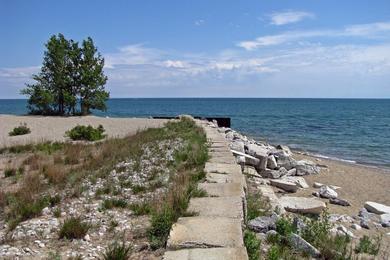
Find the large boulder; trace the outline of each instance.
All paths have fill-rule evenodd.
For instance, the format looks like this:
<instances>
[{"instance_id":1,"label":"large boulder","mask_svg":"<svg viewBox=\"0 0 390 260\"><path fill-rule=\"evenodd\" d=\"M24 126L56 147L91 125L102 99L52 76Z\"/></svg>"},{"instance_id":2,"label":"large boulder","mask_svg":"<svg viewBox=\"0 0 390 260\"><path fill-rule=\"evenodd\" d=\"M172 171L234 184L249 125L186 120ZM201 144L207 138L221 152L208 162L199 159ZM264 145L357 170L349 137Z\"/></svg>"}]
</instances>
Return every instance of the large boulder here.
<instances>
[{"instance_id":1,"label":"large boulder","mask_svg":"<svg viewBox=\"0 0 390 260\"><path fill-rule=\"evenodd\" d=\"M278 179L287 174L287 170L285 168L281 168L278 170L272 170L268 169L260 171L260 174L265 178Z\"/></svg>"},{"instance_id":2,"label":"large boulder","mask_svg":"<svg viewBox=\"0 0 390 260\"><path fill-rule=\"evenodd\" d=\"M282 151L289 156L293 155L292 154L292 153L289 147L285 145L277 145L276 148L277 149Z\"/></svg>"},{"instance_id":3,"label":"large boulder","mask_svg":"<svg viewBox=\"0 0 390 260\"><path fill-rule=\"evenodd\" d=\"M384 214L383 214L380 216L381 220L381 225L384 227L390 227L390 214L388 213Z\"/></svg>"},{"instance_id":4,"label":"large boulder","mask_svg":"<svg viewBox=\"0 0 390 260\"><path fill-rule=\"evenodd\" d=\"M243 153L245 152L245 148L243 147L245 147L244 142L239 140L234 140L236 141L231 142L229 145L232 150L238 151Z\"/></svg>"},{"instance_id":5,"label":"large boulder","mask_svg":"<svg viewBox=\"0 0 390 260\"><path fill-rule=\"evenodd\" d=\"M364 205L364 206L367 210L368 211L377 214L383 214L390 213L390 207L383 204L378 203L369 201L367 201Z\"/></svg>"},{"instance_id":6,"label":"large boulder","mask_svg":"<svg viewBox=\"0 0 390 260\"><path fill-rule=\"evenodd\" d=\"M296 197L285 196L280 198L280 203L285 210L291 212L295 213L308 214L319 214L326 208L326 204L323 202L314 198Z\"/></svg>"},{"instance_id":7,"label":"large boulder","mask_svg":"<svg viewBox=\"0 0 390 260\"><path fill-rule=\"evenodd\" d=\"M248 144L247 147L247 153L252 156L260 160L260 161L257 168L263 170L265 170L267 167L268 155L268 150L263 146L262 146L255 144Z\"/></svg>"},{"instance_id":8,"label":"large boulder","mask_svg":"<svg viewBox=\"0 0 390 260\"><path fill-rule=\"evenodd\" d=\"M328 186L322 186L319 191L319 193L320 197L325 198L331 199L332 198L337 198L338 196L337 192L332 189Z\"/></svg>"},{"instance_id":9,"label":"large boulder","mask_svg":"<svg viewBox=\"0 0 390 260\"><path fill-rule=\"evenodd\" d=\"M269 157L268 155L267 166L269 169L273 169L277 168L277 163L275 157L272 155L270 155Z\"/></svg>"},{"instance_id":10,"label":"large boulder","mask_svg":"<svg viewBox=\"0 0 390 260\"><path fill-rule=\"evenodd\" d=\"M278 218L279 217L275 214L274 214L270 216L261 216L254 219L250 220L248 224L248 228L256 232L261 233L266 233L270 230L275 230L276 228L276 222Z\"/></svg>"},{"instance_id":11,"label":"large boulder","mask_svg":"<svg viewBox=\"0 0 390 260\"><path fill-rule=\"evenodd\" d=\"M273 154L276 159L277 163L279 167L283 167L287 169L288 170L293 169L296 165L297 161L288 154L283 151L278 151Z\"/></svg>"},{"instance_id":12,"label":"large boulder","mask_svg":"<svg viewBox=\"0 0 390 260\"><path fill-rule=\"evenodd\" d=\"M347 200L338 198L330 198L329 201L332 204L343 206L350 206L350 204Z\"/></svg>"},{"instance_id":13,"label":"large boulder","mask_svg":"<svg viewBox=\"0 0 390 260\"><path fill-rule=\"evenodd\" d=\"M300 176L306 175L317 174L320 172L320 167L319 167L314 163L310 161L306 160L299 160L301 161L297 161L295 167L297 169L297 173L296 174Z\"/></svg>"},{"instance_id":14,"label":"large boulder","mask_svg":"<svg viewBox=\"0 0 390 260\"><path fill-rule=\"evenodd\" d=\"M320 251L313 246L301 237L299 235L292 233L289 238L290 243L293 248L297 250L302 251L306 253L315 258L319 258L321 254L320 255Z\"/></svg>"},{"instance_id":15,"label":"large boulder","mask_svg":"<svg viewBox=\"0 0 390 260\"><path fill-rule=\"evenodd\" d=\"M309 188L309 186L306 181L303 177L293 176L289 176L288 172L286 175L287 176L282 176L283 180L285 180L296 183L297 184L299 188L303 188L304 189Z\"/></svg>"},{"instance_id":16,"label":"large boulder","mask_svg":"<svg viewBox=\"0 0 390 260\"><path fill-rule=\"evenodd\" d=\"M281 189L285 191L295 193L298 189L299 188L297 184L294 182L289 181L284 179L273 179L271 180L270 181L271 185L272 185Z\"/></svg>"}]
</instances>

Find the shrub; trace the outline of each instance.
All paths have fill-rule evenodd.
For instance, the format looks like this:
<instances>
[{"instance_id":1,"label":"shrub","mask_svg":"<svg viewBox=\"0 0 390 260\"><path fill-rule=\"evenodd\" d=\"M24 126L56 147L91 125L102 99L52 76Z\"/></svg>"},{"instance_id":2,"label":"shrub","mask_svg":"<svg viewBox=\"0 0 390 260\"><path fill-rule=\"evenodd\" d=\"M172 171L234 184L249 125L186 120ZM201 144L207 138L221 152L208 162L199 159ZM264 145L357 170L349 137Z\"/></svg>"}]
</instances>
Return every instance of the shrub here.
<instances>
[{"instance_id":1,"label":"shrub","mask_svg":"<svg viewBox=\"0 0 390 260\"><path fill-rule=\"evenodd\" d=\"M295 232L296 230L291 220L287 218L279 218L276 222L276 231L282 236L288 237L290 234Z\"/></svg>"},{"instance_id":2,"label":"shrub","mask_svg":"<svg viewBox=\"0 0 390 260\"><path fill-rule=\"evenodd\" d=\"M61 217L61 210L59 207L57 208L53 211L53 215L57 218Z\"/></svg>"},{"instance_id":3,"label":"shrub","mask_svg":"<svg viewBox=\"0 0 390 260\"><path fill-rule=\"evenodd\" d=\"M14 168L6 168L4 171L4 177L6 178L11 177L16 175L16 169Z\"/></svg>"},{"instance_id":4,"label":"shrub","mask_svg":"<svg viewBox=\"0 0 390 260\"><path fill-rule=\"evenodd\" d=\"M82 125L79 125L66 132L66 135L72 139L73 140L74 140L95 141L103 139L105 137L104 132L105 131L102 125L100 125L96 128L95 128L90 125L86 126Z\"/></svg>"},{"instance_id":5,"label":"shrub","mask_svg":"<svg viewBox=\"0 0 390 260\"><path fill-rule=\"evenodd\" d=\"M55 184L64 184L64 180L65 180L67 175L65 171L64 172L64 168L56 165L52 165L52 164L47 166L43 169L43 173L50 183Z\"/></svg>"},{"instance_id":6,"label":"shrub","mask_svg":"<svg viewBox=\"0 0 390 260\"><path fill-rule=\"evenodd\" d=\"M164 206L163 209L157 212L153 212L151 218L151 227L148 232L149 239L151 244L151 247L154 249L165 246L169 233L170 229L172 225L176 220L176 218L173 209L168 206Z\"/></svg>"},{"instance_id":7,"label":"shrub","mask_svg":"<svg viewBox=\"0 0 390 260\"><path fill-rule=\"evenodd\" d=\"M372 255L378 255L381 245L380 240L381 242L381 237L379 236L373 239L373 240L368 237L369 236L364 235L361 239L360 237L359 243L355 248L355 252L358 253L366 253Z\"/></svg>"},{"instance_id":8,"label":"shrub","mask_svg":"<svg viewBox=\"0 0 390 260\"><path fill-rule=\"evenodd\" d=\"M257 193L249 193L247 197L247 221L249 221L259 216L263 216L267 214L268 213L270 209L270 205L268 201L265 197L262 196L260 192L255 192Z\"/></svg>"},{"instance_id":9,"label":"shrub","mask_svg":"<svg viewBox=\"0 0 390 260\"><path fill-rule=\"evenodd\" d=\"M126 245L123 241L122 243L114 242L108 246L102 256L103 259L106 260L125 260L129 259L132 248L130 245Z\"/></svg>"},{"instance_id":10,"label":"shrub","mask_svg":"<svg viewBox=\"0 0 390 260\"><path fill-rule=\"evenodd\" d=\"M256 260L260 259L260 249L261 241L257 238L255 233L247 230L244 234L244 243L248 253L249 260Z\"/></svg>"},{"instance_id":11,"label":"shrub","mask_svg":"<svg viewBox=\"0 0 390 260\"><path fill-rule=\"evenodd\" d=\"M198 198L203 197L207 197L208 195L208 193L203 189L201 189L197 187L195 187L191 192L191 197Z\"/></svg>"},{"instance_id":12,"label":"shrub","mask_svg":"<svg viewBox=\"0 0 390 260\"><path fill-rule=\"evenodd\" d=\"M9 136L15 136L28 134L32 131L27 127L27 125L28 124L24 123L19 126L14 128L10 133L9 131Z\"/></svg>"},{"instance_id":13,"label":"shrub","mask_svg":"<svg viewBox=\"0 0 390 260\"><path fill-rule=\"evenodd\" d=\"M102 208L104 209L121 208L125 208L127 205L127 201L123 199L106 199L103 201Z\"/></svg>"},{"instance_id":14,"label":"shrub","mask_svg":"<svg viewBox=\"0 0 390 260\"><path fill-rule=\"evenodd\" d=\"M74 239L79 239L84 237L88 231L90 227L90 225L86 223L82 222L81 218L77 217L72 217L67 219L63 222L59 232L59 238Z\"/></svg>"}]
</instances>

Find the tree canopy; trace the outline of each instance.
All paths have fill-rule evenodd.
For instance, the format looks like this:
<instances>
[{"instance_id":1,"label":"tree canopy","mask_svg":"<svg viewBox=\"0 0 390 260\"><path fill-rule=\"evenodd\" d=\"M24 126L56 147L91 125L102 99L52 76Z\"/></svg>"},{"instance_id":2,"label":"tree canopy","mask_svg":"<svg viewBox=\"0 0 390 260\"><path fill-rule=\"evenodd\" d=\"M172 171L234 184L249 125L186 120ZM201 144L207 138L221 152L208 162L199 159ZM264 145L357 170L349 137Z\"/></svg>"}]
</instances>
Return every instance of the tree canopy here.
<instances>
[{"instance_id":1,"label":"tree canopy","mask_svg":"<svg viewBox=\"0 0 390 260\"><path fill-rule=\"evenodd\" d=\"M81 46L76 42L72 40L68 40L61 34L51 36L49 40L46 44L46 50L44 54L43 62L40 73L33 75L34 84L26 84L26 88L21 91L21 93L28 96L28 108L31 114L56 115L86 115L91 113L91 109L106 110L106 102L109 97L109 93L105 90L104 86L108 80L103 71L104 63L104 59L97 50L90 36L82 42Z\"/></svg>"}]
</instances>

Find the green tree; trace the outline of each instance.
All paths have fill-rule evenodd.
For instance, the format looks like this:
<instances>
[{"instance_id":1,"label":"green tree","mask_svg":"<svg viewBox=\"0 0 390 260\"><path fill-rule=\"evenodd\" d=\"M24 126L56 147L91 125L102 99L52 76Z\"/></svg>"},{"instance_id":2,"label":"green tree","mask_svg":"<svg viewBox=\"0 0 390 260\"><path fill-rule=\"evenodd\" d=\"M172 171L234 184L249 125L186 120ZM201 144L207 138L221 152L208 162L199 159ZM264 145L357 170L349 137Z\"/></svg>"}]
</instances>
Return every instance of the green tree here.
<instances>
[{"instance_id":1,"label":"green tree","mask_svg":"<svg viewBox=\"0 0 390 260\"><path fill-rule=\"evenodd\" d=\"M61 115L70 114L74 115L81 112L84 115L89 114L91 109L106 110L105 102L109 97L109 93L105 91L104 86L107 80L103 72L104 60L95 46L91 38L84 40L81 49L78 43L72 40L68 40L61 34L57 35L53 35L46 44L46 49L41 70L38 74L34 75L35 84L27 84L25 89L20 92L23 94L29 96L28 103L28 108L31 113L49 115L56 114ZM76 110L79 103L80 105L80 112Z\"/></svg>"},{"instance_id":2,"label":"green tree","mask_svg":"<svg viewBox=\"0 0 390 260\"><path fill-rule=\"evenodd\" d=\"M79 89L81 110L82 115L86 115L90 113L90 109L106 110L106 106L105 101L109 98L109 94L104 88L107 78L103 72L104 62L104 58L97 51L92 39L89 37L83 41L81 50L82 56L80 67L80 80L81 84Z\"/></svg>"}]
</instances>

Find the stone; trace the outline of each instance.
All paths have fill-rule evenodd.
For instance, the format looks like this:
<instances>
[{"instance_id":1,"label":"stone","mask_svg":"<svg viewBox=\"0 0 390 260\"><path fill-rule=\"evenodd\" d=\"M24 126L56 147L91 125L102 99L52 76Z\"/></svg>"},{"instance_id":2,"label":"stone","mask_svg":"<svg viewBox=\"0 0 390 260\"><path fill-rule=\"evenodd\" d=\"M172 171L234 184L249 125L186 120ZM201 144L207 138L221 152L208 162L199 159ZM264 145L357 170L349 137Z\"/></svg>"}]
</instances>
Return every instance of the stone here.
<instances>
[{"instance_id":1,"label":"stone","mask_svg":"<svg viewBox=\"0 0 390 260\"><path fill-rule=\"evenodd\" d=\"M352 238L354 238L355 237L353 233L346 228L345 226L341 225L337 225L336 228L339 232L340 231L346 235Z\"/></svg>"},{"instance_id":2,"label":"stone","mask_svg":"<svg viewBox=\"0 0 390 260\"><path fill-rule=\"evenodd\" d=\"M268 158L268 153L267 149L262 146L261 146L254 144L248 144L247 147L248 148L247 151L248 154L259 159Z\"/></svg>"},{"instance_id":3,"label":"stone","mask_svg":"<svg viewBox=\"0 0 390 260\"><path fill-rule=\"evenodd\" d=\"M87 233L84 237L85 242L86 241L90 241L90 237Z\"/></svg>"},{"instance_id":4,"label":"stone","mask_svg":"<svg viewBox=\"0 0 390 260\"><path fill-rule=\"evenodd\" d=\"M326 208L326 204L323 202L319 200L313 198L297 197L284 196L279 199L281 206L287 211L295 213L308 214L319 214Z\"/></svg>"},{"instance_id":5,"label":"stone","mask_svg":"<svg viewBox=\"0 0 390 260\"><path fill-rule=\"evenodd\" d=\"M244 153L245 153L245 146L243 141L236 140L232 142L229 145L232 150L238 151Z\"/></svg>"},{"instance_id":6,"label":"stone","mask_svg":"<svg viewBox=\"0 0 390 260\"><path fill-rule=\"evenodd\" d=\"M321 254L320 255L320 251L313 246L301 237L299 235L292 233L289 238L290 243L293 248L303 251L308 254L315 258L319 258Z\"/></svg>"},{"instance_id":7,"label":"stone","mask_svg":"<svg viewBox=\"0 0 390 260\"><path fill-rule=\"evenodd\" d=\"M318 174L320 172L320 168L313 163L313 162L306 160L299 160L301 161L297 161L295 167L297 170L297 175L301 176L306 175Z\"/></svg>"},{"instance_id":8,"label":"stone","mask_svg":"<svg viewBox=\"0 0 390 260\"><path fill-rule=\"evenodd\" d=\"M314 182L313 185L314 188L320 188L325 185L323 184L318 182Z\"/></svg>"},{"instance_id":9,"label":"stone","mask_svg":"<svg viewBox=\"0 0 390 260\"><path fill-rule=\"evenodd\" d=\"M276 149L281 150L289 156L293 155L292 154L292 153L289 147L285 145L278 145L277 144Z\"/></svg>"},{"instance_id":10,"label":"stone","mask_svg":"<svg viewBox=\"0 0 390 260\"><path fill-rule=\"evenodd\" d=\"M293 225L298 232L299 232L305 229L307 225L305 223L302 219L296 216L295 216L293 220Z\"/></svg>"},{"instance_id":11,"label":"stone","mask_svg":"<svg viewBox=\"0 0 390 260\"><path fill-rule=\"evenodd\" d=\"M369 222L369 220L367 219L362 218L360 221L360 226L366 229L370 229Z\"/></svg>"},{"instance_id":12,"label":"stone","mask_svg":"<svg viewBox=\"0 0 390 260\"><path fill-rule=\"evenodd\" d=\"M280 200L279 200L271 186L266 185L262 185L258 187L258 188L261 193L263 197L267 198L271 206L272 211L277 212L279 213L277 214L284 214L285 212L284 207L281 205Z\"/></svg>"},{"instance_id":13,"label":"stone","mask_svg":"<svg viewBox=\"0 0 390 260\"><path fill-rule=\"evenodd\" d=\"M319 191L320 197L325 198L329 198L327 199L333 198L337 198L338 195L337 192L332 189L328 186L322 186Z\"/></svg>"},{"instance_id":14,"label":"stone","mask_svg":"<svg viewBox=\"0 0 390 260\"><path fill-rule=\"evenodd\" d=\"M277 168L277 163L275 157L273 155L269 155L271 156L268 156L267 162L267 166L268 168L273 170L273 169Z\"/></svg>"},{"instance_id":15,"label":"stone","mask_svg":"<svg viewBox=\"0 0 390 260\"><path fill-rule=\"evenodd\" d=\"M238 247L234 248L203 248L185 249L173 251L166 251L162 259L165 260L202 260L206 259L213 260L217 260L221 259L228 260L248 260L247 252L245 247Z\"/></svg>"},{"instance_id":16,"label":"stone","mask_svg":"<svg viewBox=\"0 0 390 260\"><path fill-rule=\"evenodd\" d=\"M278 179L287 174L287 170L283 167L278 170L272 170L268 169L260 171L260 175L261 175L265 178Z\"/></svg>"},{"instance_id":17,"label":"stone","mask_svg":"<svg viewBox=\"0 0 390 260\"><path fill-rule=\"evenodd\" d=\"M238 151L232 150L231 150L234 155L237 156L241 156L245 157L245 164L248 165L253 166L257 168L258 168L259 164L260 164L260 160L259 159L252 156Z\"/></svg>"},{"instance_id":18,"label":"stone","mask_svg":"<svg viewBox=\"0 0 390 260\"><path fill-rule=\"evenodd\" d=\"M347 200L336 198L330 198L329 201L332 204L343 206L350 206L350 204Z\"/></svg>"},{"instance_id":19,"label":"stone","mask_svg":"<svg viewBox=\"0 0 390 260\"><path fill-rule=\"evenodd\" d=\"M167 244L167 248L171 250L175 250L187 248L198 248L221 247L243 247L243 242L241 224L242 224L240 220L236 219L220 217L202 217L199 216L195 217L185 217L179 218L177 222L172 226Z\"/></svg>"},{"instance_id":20,"label":"stone","mask_svg":"<svg viewBox=\"0 0 390 260\"><path fill-rule=\"evenodd\" d=\"M295 193L298 189L299 188L297 184L293 182L287 181L289 180L277 179L271 179L270 181L271 185L279 188L284 190L285 191Z\"/></svg>"},{"instance_id":21,"label":"stone","mask_svg":"<svg viewBox=\"0 0 390 260\"><path fill-rule=\"evenodd\" d=\"M363 228L359 225L357 224L352 224L351 227L352 228L356 230L360 230Z\"/></svg>"},{"instance_id":22,"label":"stone","mask_svg":"<svg viewBox=\"0 0 390 260\"><path fill-rule=\"evenodd\" d=\"M277 163L279 167L283 167L288 170L289 170L295 167L297 162L296 161L295 159L294 159L289 155L282 151L281 152L277 152L273 154L276 157Z\"/></svg>"},{"instance_id":23,"label":"stone","mask_svg":"<svg viewBox=\"0 0 390 260\"><path fill-rule=\"evenodd\" d=\"M390 227L390 214L388 213L380 215L381 223L382 226L385 227Z\"/></svg>"},{"instance_id":24,"label":"stone","mask_svg":"<svg viewBox=\"0 0 390 260\"><path fill-rule=\"evenodd\" d=\"M303 177L293 176L288 176L288 173L287 175L282 177L283 180L285 180L296 183L299 188L305 188L303 189L309 188L309 186L306 181Z\"/></svg>"},{"instance_id":25,"label":"stone","mask_svg":"<svg viewBox=\"0 0 390 260\"><path fill-rule=\"evenodd\" d=\"M364 206L367 210L368 211L377 214L381 214L390 213L390 207L383 204L378 203L369 201L367 201L364 205Z\"/></svg>"},{"instance_id":26,"label":"stone","mask_svg":"<svg viewBox=\"0 0 390 260\"><path fill-rule=\"evenodd\" d=\"M295 168L293 168L289 170L288 171L286 175L287 176L295 176L297 172L297 169Z\"/></svg>"},{"instance_id":27,"label":"stone","mask_svg":"<svg viewBox=\"0 0 390 260\"><path fill-rule=\"evenodd\" d=\"M312 195L316 197L320 197L320 195L318 191L314 191L316 192L312 192Z\"/></svg>"},{"instance_id":28,"label":"stone","mask_svg":"<svg viewBox=\"0 0 390 260\"><path fill-rule=\"evenodd\" d=\"M278 218L279 217L275 214L274 214L270 216L263 216L257 217L254 219L250 220L248 224L248 228L256 232L261 233L266 233L270 230L275 230L276 228L276 222Z\"/></svg>"},{"instance_id":29,"label":"stone","mask_svg":"<svg viewBox=\"0 0 390 260\"><path fill-rule=\"evenodd\" d=\"M243 173L248 175L251 176L259 178L262 178L262 176L258 173L254 167L250 166L245 166L244 169Z\"/></svg>"},{"instance_id":30,"label":"stone","mask_svg":"<svg viewBox=\"0 0 390 260\"><path fill-rule=\"evenodd\" d=\"M358 215L362 218L366 219L370 219L370 215L366 208L362 208L362 210L361 208Z\"/></svg>"},{"instance_id":31,"label":"stone","mask_svg":"<svg viewBox=\"0 0 390 260\"><path fill-rule=\"evenodd\" d=\"M244 216L242 204L242 198L238 196L233 197L215 197L193 198L191 199L187 210L188 212L192 212L197 214L197 216L214 217L219 217L234 218L239 219L243 221Z\"/></svg>"}]
</instances>

